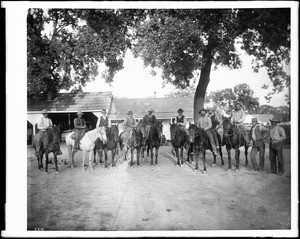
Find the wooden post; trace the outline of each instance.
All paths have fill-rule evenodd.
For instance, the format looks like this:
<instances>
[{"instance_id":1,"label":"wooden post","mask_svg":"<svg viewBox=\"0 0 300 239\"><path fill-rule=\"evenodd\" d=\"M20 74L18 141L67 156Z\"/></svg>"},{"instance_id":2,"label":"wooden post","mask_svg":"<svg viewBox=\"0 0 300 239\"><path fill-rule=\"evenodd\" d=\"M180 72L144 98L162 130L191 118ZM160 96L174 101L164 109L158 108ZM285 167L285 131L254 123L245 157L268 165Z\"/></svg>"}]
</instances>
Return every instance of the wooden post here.
<instances>
[{"instance_id":1,"label":"wooden post","mask_svg":"<svg viewBox=\"0 0 300 239\"><path fill-rule=\"evenodd\" d=\"M71 128L70 121L71 123L70 118L70 113L68 113L68 118L69 130L71 130Z\"/></svg>"}]
</instances>

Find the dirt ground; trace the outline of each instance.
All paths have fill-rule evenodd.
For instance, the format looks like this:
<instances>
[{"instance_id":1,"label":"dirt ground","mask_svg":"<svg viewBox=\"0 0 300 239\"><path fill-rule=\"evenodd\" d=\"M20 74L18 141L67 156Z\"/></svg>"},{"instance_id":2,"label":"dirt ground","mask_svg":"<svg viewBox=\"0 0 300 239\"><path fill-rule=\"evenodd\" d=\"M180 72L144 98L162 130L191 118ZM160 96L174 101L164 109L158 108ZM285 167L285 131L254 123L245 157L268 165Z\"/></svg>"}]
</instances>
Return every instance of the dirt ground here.
<instances>
[{"instance_id":1,"label":"dirt ground","mask_svg":"<svg viewBox=\"0 0 300 239\"><path fill-rule=\"evenodd\" d=\"M291 229L291 185L290 148L286 147L284 151L285 171L284 176L278 176L270 173L269 157L266 149L265 172L252 171L252 167L249 158L249 166L245 167L244 152L241 152L241 164L239 172L227 171L227 155L223 147L225 166L221 166L219 157L216 166L212 168L212 154L207 150L207 173L192 170L186 163L181 167L176 167L170 159L165 157L165 153L171 150L171 146L161 146L159 153L159 164L155 167L149 167L149 160L145 159L141 162L141 167L134 166L130 167L126 161L120 163L114 168L105 169L103 165L97 163L92 172L88 167L88 156L85 162L85 172L81 172L82 152L78 152L75 156L75 168L71 169L66 147L63 143L61 147L63 155L58 156L59 160L67 159L68 165L59 164L59 174L55 173L54 164L50 164L49 172L39 171L32 147L28 146L27 203L27 226L28 230L73 231L129 231L162 230L232 230ZM199 168L202 169L202 161ZM51 153L50 158L54 158Z\"/></svg>"}]
</instances>

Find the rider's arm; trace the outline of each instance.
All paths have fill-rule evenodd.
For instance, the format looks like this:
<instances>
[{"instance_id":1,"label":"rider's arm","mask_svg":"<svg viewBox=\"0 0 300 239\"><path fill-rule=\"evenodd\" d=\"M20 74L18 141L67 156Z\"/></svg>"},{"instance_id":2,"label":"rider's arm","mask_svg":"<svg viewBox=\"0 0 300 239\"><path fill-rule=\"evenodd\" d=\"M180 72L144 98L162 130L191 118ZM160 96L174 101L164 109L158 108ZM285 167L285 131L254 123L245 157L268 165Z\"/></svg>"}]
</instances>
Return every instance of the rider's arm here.
<instances>
[{"instance_id":1,"label":"rider's arm","mask_svg":"<svg viewBox=\"0 0 300 239\"><path fill-rule=\"evenodd\" d=\"M102 117L99 117L96 124L96 128L98 128L100 124L100 118Z\"/></svg>"},{"instance_id":2,"label":"rider's arm","mask_svg":"<svg viewBox=\"0 0 300 239\"><path fill-rule=\"evenodd\" d=\"M246 115L244 111L242 111L242 113L241 117L238 121L239 124L244 122L246 118Z\"/></svg>"},{"instance_id":3,"label":"rider's arm","mask_svg":"<svg viewBox=\"0 0 300 239\"><path fill-rule=\"evenodd\" d=\"M109 117L108 120L108 127L111 128L111 121Z\"/></svg>"}]
</instances>

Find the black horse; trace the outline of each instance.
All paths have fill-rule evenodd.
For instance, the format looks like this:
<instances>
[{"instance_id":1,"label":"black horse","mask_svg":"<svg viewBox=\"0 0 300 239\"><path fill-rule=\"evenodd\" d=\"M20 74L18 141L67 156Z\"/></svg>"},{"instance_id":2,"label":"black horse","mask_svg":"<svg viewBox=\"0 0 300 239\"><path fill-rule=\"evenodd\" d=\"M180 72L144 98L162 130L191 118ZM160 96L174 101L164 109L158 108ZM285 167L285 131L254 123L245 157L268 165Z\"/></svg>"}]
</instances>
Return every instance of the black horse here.
<instances>
[{"instance_id":1,"label":"black horse","mask_svg":"<svg viewBox=\"0 0 300 239\"><path fill-rule=\"evenodd\" d=\"M137 165L140 166L140 161L141 151L142 149L144 153L144 149L146 144L146 132L145 125L143 122L139 122L137 126L132 130L132 135L128 142L128 145L130 149L131 155L131 159L130 166L133 166L134 151L136 148L136 151ZM144 154L142 152L142 158L144 158Z\"/></svg>"},{"instance_id":2,"label":"black horse","mask_svg":"<svg viewBox=\"0 0 300 239\"><path fill-rule=\"evenodd\" d=\"M104 162L102 160L103 152L104 150L105 162L105 168L108 168L108 158L107 153L110 149L111 150L112 156L112 167L115 167L116 165L114 161L115 154L118 152L119 135L119 131L118 126L114 125L112 125L112 127L107 129L106 133L107 141L105 144L98 138L97 139L95 142L94 153L94 163L95 161L96 151L98 154L98 155L100 163Z\"/></svg>"},{"instance_id":3,"label":"black horse","mask_svg":"<svg viewBox=\"0 0 300 239\"><path fill-rule=\"evenodd\" d=\"M236 170L237 171L239 171L239 160L240 152L239 148L242 146L246 147L245 148L245 166L249 165L248 164L248 159L247 155L248 151L248 147L246 144L244 137L242 136L240 131L237 125L231 123L231 122L230 118L225 118L224 116L223 121L223 129L224 133L223 134L223 139L226 146L226 148L228 155L228 170L232 169L231 168L231 149L235 149Z\"/></svg>"},{"instance_id":4,"label":"black horse","mask_svg":"<svg viewBox=\"0 0 300 239\"><path fill-rule=\"evenodd\" d=\"M147 149L147 155L149 158L149 149L151 153L151 166L153 166L153 148L155 148L155 165L159 164L158 163L157 159L158 157L158 153L161 142L162 135L162 131L163 127L162 122L158 121L157 120L151 128L150 128L148 137L146 141Z\"/></svg>"},{"instance_id":5,"label":"black horse","mask_svg":"<svg viewBox=\"0 0 300 239\"><path fill-rule=\"evenodd\" d=\"M206 150L210 150L212 153L212 148L208 137L206 133L203 129L198 128L195 124L191 124L189 128L189 131L191 146L188 152L188 156L187 161L190 162L190 157L193 161L192 150L194 154L195 152L196 154L196 163L195 170L199 170L198 164L198 160L199 154L202 158L203 164L203 172L207 172L206 165ZM221 138L219 134L217 134L219 143L219 149L221 160L221 164L224 165L224 162L222 153L221 142ZM212 166L214 167L216 164L216 157L213 153L213 162Z\"/></svg>"},{"instance_id":6,"label":"black horse","mask_svg":"<svg viewBox=\"0 0 300 239\"><path fill-rule=\"evenodd\" d=\"M55 168L55 169L57 173L59 172L57 164L57 151L60 147L60 136L61 130L60 132L60 127L55 125L51 127L53 128L47 130L43 139L42 142L37 158L38 164L38 169L41 170L43 169L43 163L42 161L44 153L46 158L46 163L45 172L48 172L49 154L50 153L52 152L54 156ZM36 136L38 135L35 135L32 144L32 145L35 151L36 149L36 145L37 141Z\"/></svg>"},{"instance_id":7,"label":"black horse","mask_svg":"<svg viewBox=\"0 0 300 239\"><path fill-rule=\"evenodd\" d=\"M183 160L183 149L185 146L188 151L190 148L190 143L189 136L183 128L178 125L174 123L170 125L171 143L174 149L175 149L175 153L177 158L177 162L176 166L180 166L184 163ZM180 150L180 156L179 153L179 148Z\"/></svg>"}]
</instances>

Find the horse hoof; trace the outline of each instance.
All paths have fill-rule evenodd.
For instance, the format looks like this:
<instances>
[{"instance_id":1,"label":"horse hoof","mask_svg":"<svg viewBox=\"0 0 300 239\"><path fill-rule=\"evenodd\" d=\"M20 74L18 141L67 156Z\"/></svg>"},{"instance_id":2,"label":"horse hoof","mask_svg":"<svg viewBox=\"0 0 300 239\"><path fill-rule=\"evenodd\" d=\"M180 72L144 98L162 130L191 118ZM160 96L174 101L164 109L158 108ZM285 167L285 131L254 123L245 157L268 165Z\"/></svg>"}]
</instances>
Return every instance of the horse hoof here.
<instances>
[{"instance_id":1,"label":"horse hoof","mask_svg":"<svg viewBox=\"0 0 300 239\"><path fill-rule=\"evenodd\" d=\"M231 168L227 168L227 171L231 171Z\"/></svg>"},{"instance_id":2,"label":"horse hoof","mask_svg":"<svg viewBox=\"0 0 300 239\"><path fill-rule=\"evenodd\" d=\"M84 170L86 169L82 168L82 172L86 171Z\"/></svg>"},{"instance_id":3,"label":"horse hoof","mask_svg":"<svg viewBox=\"0 0 300 239\"><path fill-rule=\"evenodd\" d=\"M198 168L194 168L194 171L198 171Z\"/></svg>"},{"instance_id":4,"label":"horse hoof","mask_svg":"<svg viewBox=\"0 0 300 239\"><path fill-rule=\"evenodd\" d=\"M235 169L235 172L239 172L239 169Z\"/></svg>"},{"instance_id":5,"label":"horse hoof","mask_svg":"<svg viewBox=\"0 0 300 239\"><path fill-rule=\"evenodd\" d=\"M212 164L212 167L215 167L216 165L217 164Z\"/></svg>"},{"instance_id":6,"label":"horse hoof","mask_svg":"<svg viewBox=\"0 0 300 239\"><path fill-rule=\"evenodd\" d=\"M72 169L75 168L72 164L71 167Z\"/></svg>"},{"instance_id":7,"label":"horse hoof","mask_svg":"<svg viewBox=\"0 0 300 239\"><path fill-rule=\"evenodd\" d=\"M56 171L56 174L59 174L59 171Z\"/></svg>"},{"instance_id":8,"label":"horse hoof","mask_svg":"<svg viewBox=\"0 0 300 239\"><path fill-rule=\"evenodd\" d=\"M48 174L48 171L45 171L45 174Z\"/></svg>"},{"instance_id":9,"label":"horse hoof","mask_svg":"<svg viewBox=\"0 0 300 239\"><path fill-rule=\"evenodd\" d=\"M203 170L202 173L207 173L207 171L205 170Z\"/></svg>"},{"instance_id":10,"label":"horse hoof","mask_svg":"<svg viewBox=\"0 0 300 239\"><path fill-rule=\"evenodd\" d=\"M155 164L155 167L159 165L157 164Z\"/></svg>"}]
</instances>

